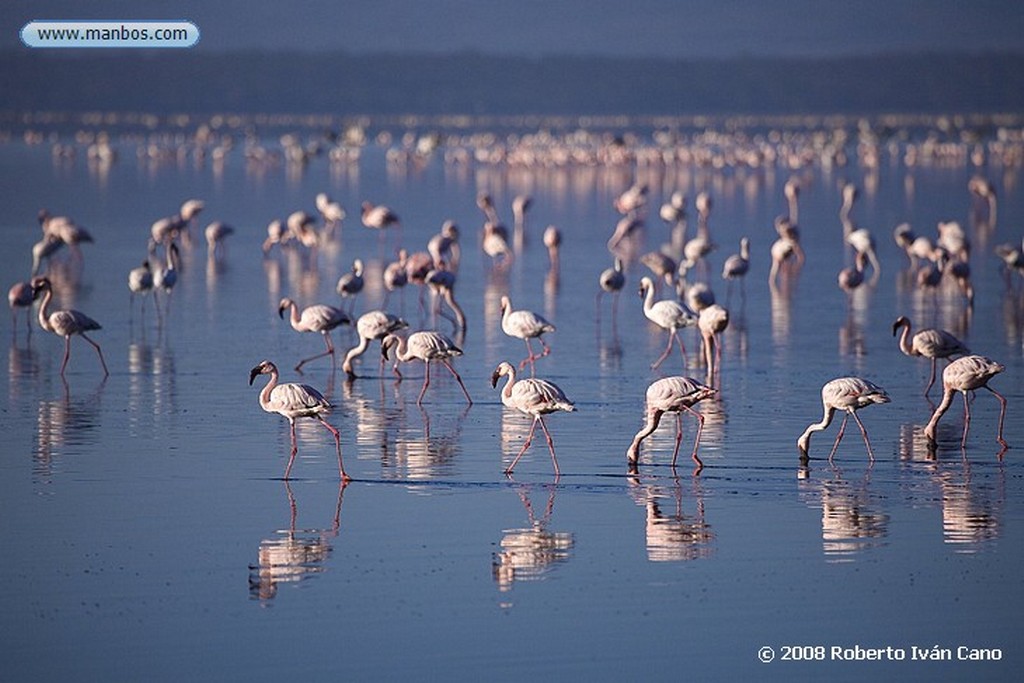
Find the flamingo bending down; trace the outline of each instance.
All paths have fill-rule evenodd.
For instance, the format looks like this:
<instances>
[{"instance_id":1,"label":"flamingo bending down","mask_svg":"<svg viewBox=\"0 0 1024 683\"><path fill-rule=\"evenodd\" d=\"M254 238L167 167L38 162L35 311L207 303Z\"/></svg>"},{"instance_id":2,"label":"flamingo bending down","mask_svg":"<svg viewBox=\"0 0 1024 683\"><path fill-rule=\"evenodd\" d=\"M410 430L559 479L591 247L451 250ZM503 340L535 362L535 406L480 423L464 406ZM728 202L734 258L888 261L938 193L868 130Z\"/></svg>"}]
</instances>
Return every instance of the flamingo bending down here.
<instances>
[{"instance_id":1,"label":"flamingo bending down","mask_svg":"<svg viewBox=\"0 0 1024 683\"><path fill-rule=\"evenodd\" d=\"M509 476L518 462L530 445L538 422L544 431L557 478L560 473L552 438L543 420L543 415L558 411L575 412L576 408L573 403L557 385L543 379L529 378L516 381L516 369L509 362L503 361L497 367L492 375L491 381L492 387L496 387L500 376L507 376L508 380L501 391L501 400L506 407L513 408L534 418L530 431L521 449L512 462L503 472Z\"/></svg>"},{"instance_id":2,"label":"flamingo bending down","mask_svg":"<svg viewBox=\"0 0 1024 683\"><path fill-rule=\"evenodd\" d=\"M1007 402L1003 396L987 385L988 381L995 375L1004 371L1005 366L984 356L976 355L968 355L952 362L943 370L943 398L940 404L935 410L923 432L933 448L936 442L935 435L938 421L951 405L954 393L959 392L964 396L965 420L961 448L965 448L970 421L970 414L968 394L980 388L985 388L995 395L1000 402L1001 408L998 426L997 440L1005 449L1008 445L1002 435Z\"/></svg>"},{"instance_id":3,"label":"flamingo bending down","mask_svg":"<svg viewBox=\"0 0 1024 683\"><path fill-rule=\"evenodd\" d=\"M17 309L23 307L26 311L26 328L28 333L31 334L31 307L35 299L36 295L31 283L32 282L22 281L14 284L9 290L8 295L8 299L12 314L12 331L16 331Z\"/></svg>"},{"instance_id":4,"label":"flamingo bending down","mask_svg":"<svg viewBox=\"0 0 1024 683\"><path fill-rule=\"evenodd\" d=\"M234 233L234 228L220 221L215 221L207 226L205 230L205 236L208 247L208 258L211 260L221 260L226 252L225 239L230 235Z\"/></svg>"},{"instance_id":5,"label":"flamingo bending down","mask_svg":"<svg viewBox=\"0 0 1024 683\"><path fill-rule=\"evenodd\" d=\"M297 453L297 443L295 425L295 419L303 417L315 418L331 432L335 439L341 480L348 482L351 478L345 473L340 444L340 432L322 417L330 412L332 405L318 390L306 384L292 383L278 384L279 376L277 367L271 361L263 360L251 370L249 382L250 387L259 374L270 374L270 380L260 392L259 401L261 407L265 412L281 414L290 422L291 450L283 479L288 480L290 472Z\"/></svg>"},{"instance_id":6,"label":"flamingo bending down","mask_svg":"<svg viewBox=\"0 0 1024 683\"><path fill-rule=\"evenodd\" d=\"M78 334L96 349L106 378L109 374L100 346L88 336L85 332L101 329L100 324L84 314L75 310L59 310L52 313L47 312L53 295L51 281L45 277L37 277L32 280L33 295L37 297L42 293L43 299L39 307L38 316L39 326L43 329L63 337L65 341L65 351L60 373L63 378L70 354L70 344L71 336Z\"/></svg>"},{"instance_id":7,"label":"flamingo bending down","mask_svg":"<svg viewBox=\"0 0 1024 683\"><path fill-rule=\"evenodd\" d=\"M922 330L912 335L911 322L906 316L902 316L893 323L893 336L896 336L902 326L903 332L899 341L899 349L907 356L921 356L931 359L931 371L929 380L925 390L926 398L935 381L937 358L948 358L954 355L970 354L969 349L958 339L953 335L945 330L930 328Z\"/></svg>"},{"instance_id":8,"label":"flamingo bending down","mask_svg":"<svg viewBox=\"0 0 1024 683\"><path fill-rule=\"evenodd\" d=\"M856 377L841 377L828 382L822 387L821 396L824 412L823 418L820 422L810 424L798 440L797 444L803 457L807 458L811 433L826 429L830 424L837 409L845 412L844 417L829 457L831 462L843 435L848 417L852 415L859 426L866 445L869 457L873 462L874 458L866 430L855 412L861 408L876 403L885 404L891 400L882 388L866 380Z\"/></svg>"},{"instance_id":9,"label":"flamingo bending down","mask_svg":"<svg viewBox=\"0 0 1024 683\"><path fill-rule=\"evenodd\" d=\"M695 404L718 393L716 389L709 387L694 379L681 376L673 376L660 379L650 384L646 392L645 425L635 436L627 452L628 462L635 464L638 460L640 447L643 441L658 428L662 416L667 412L676 413L677 424L675 445L672 460L672 467L675 467L682 437L682 411L692 413L698 419L699 425L691 457L697 465L697 472L704 466L697 454L705 417L692 408Z\"/></svg>"},{"instance_id":10,"label":"flamingo bending down","mask_svg":"<svg viewBox=\"0 0 1024 683\"><path fill-rule=\"evenodd\" d=\"M450 359L463 355L462 350L450 339L444 335L433 331L420 331L403 338L393 334L388 334L382 339L381 346L382 355L385 360L389 359L388 352L392 347L397 346L395 353L396 361L394 368L395 373L401 377L397 369L398 362L408 362L418 359L423 361L425 366L425 376L423 385L416 403L421 404L430 380L430 362L437 361L444 365L456 379L469 404L472 404L472 400L460 376L451 364Z\"/></svg>"},{"instance_id":11,"label":"flamingo bending down","mask_svg":"<svg viewBox=\"0 0 1024 683\"><path fill-rule=\"evenodd\" d=\"M368 228L380 230L400 223L399 217L389 208L383 205L375 205L368 201L364 201L361 205L361 219L364 226Z\"/></svg>"},{"instance_id":12,"label":"flamingo bending down","mask_svg":"<svg viewBox=\"0 0 1024 683\"><path fill-rule=\"evenodd\" d=\"M350 378L357 378L352 366L352 361L366 352L370 344L374 340L382 339L387 335L397 330L408 327L408 323L398 317L380 310L372 310L360 316L356 323L356 328L360 338L359 344L348 351L343 362L343 369ZM381 364L383 368L383 359Z\"/></svg>"},{"instance_id":13,"label":"flamingo bending down","mask_svg":"<svg viewBox=\"0 0 1024 683\"><path fill-rule=\"evenodd\" d=\"M335 359L333 343L329 331L344 324L351 324L350 318L340 309L324 304L317 304L304 308L300 314L297 304L291 299L286 297L281 299L278 310L279 316L283 319L286 310L290 310L290 323L293 329L299 332L317 332L322 333L327 350L321 353L302 360L295 366L295 370L301 373L301 367L308 362L328 355L332 356L332 365Z\"/></svg>"},{"instance_id":14,"label":"flamingo bending down","mask_svg":"<svg viewBox=\"0 0 1024 683\"><path fill-rule=\"evenodd\" d=\"M669 332L668 345L660 357L650 367L655 370L667 357L671 351L674 342L678 342L685 368L686 362L685 348L682 341L678 336L678 330L695 325L697 321L697 317L679 302L671 300L665 300L654 302L654 283L649 277L642 277L639 292L644 299L643 309L646 317L660 327Z\"/></svg>"},{"instance_id":15,"label":"flamingo bending down","mask_svg":"<svg viewBox=\"0 0 1024 683\"><path fill-rule=\"evenodd\" d=\"M556 331L556 327L540 315L528 310L513 310L509 296L502 296L501 301L502 320L501 325L503 331L506 335L523 339L528 351L528 357L519 363L520 370L528 363L533 367L534 361L550 354L550 349L543 340L543 333ZM530 340L537 337L543 348L543 352L539 356L533 353Z\"/></svg>"},{"instance_id":16,"label":"flamingo bending down","mask_svg":"<svg viewBox=\"0 0 1024 683\"><path fill-rule=\"evenodd\" d=\"M719 369L721 361L721 344L718 336L729 326L729 311L716 303L701 310L698 319L698 328L701 334L704 347L705 362L709 378L714 376Z\"/></svg>"}]
</instances>

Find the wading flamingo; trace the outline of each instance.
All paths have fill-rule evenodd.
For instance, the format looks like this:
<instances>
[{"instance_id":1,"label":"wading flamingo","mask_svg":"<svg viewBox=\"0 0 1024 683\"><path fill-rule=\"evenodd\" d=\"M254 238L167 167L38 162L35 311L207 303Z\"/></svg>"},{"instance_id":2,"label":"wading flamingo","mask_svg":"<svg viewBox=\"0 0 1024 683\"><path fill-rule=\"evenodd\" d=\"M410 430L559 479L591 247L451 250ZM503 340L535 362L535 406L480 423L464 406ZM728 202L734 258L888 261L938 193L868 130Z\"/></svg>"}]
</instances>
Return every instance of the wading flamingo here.
<instances>
[{"instance_id":1,"label":"wading flamingo","mask_svg":"<svg viewBox=\"0 0 1024 683\"><path fill-rule=\"evenodd\" d=\"M923 432L933 448L936 442L935 433L939 420L948 409L956 392L963 394L965 417L961 448L965 448L970 422L969 394L980 388L985 388L997 397L1001 405L997 436L997 440L1003 448L1009 447L1002 435L1007 403L1007 399L986 384L992 377L1004 371L1005 366L984 356L976 355L968 355L952 362L943 370L943 398L940 404L935 410Z\"/></svg>"},{"instance_id":2,"label":"wading flamingo","mask_svg":"<svg viewBox=\"0 0 1024 683\"><path fill-rule=\"evenodd\" d=\"M942 358L947 359L951 356L969 354L969 349L958 339L953 335L945 330L930 328L919 331L913 335L911 321L905 316L901 316L893 323L893 337L897 335L901 327L904 329L899 340L899 349L907 356L922 356L931 359L931 374L924 395L927 397L936 377L936 369L937 359Z\"/></svg>"},{"instance_id":3,"label":"wading flamingo","mask_svg":"<svg viewBox=\"0 0 1024 683\"><path fill-rule=\"evenodd\" d=\"M503 361L497 367L492 375L491 381L492 387L496 387L501 376L508 376L507 382L501 391L501 399L503 404L533 417L533 422L525 442L513 461L503 472L509 476L518 462L530 445L538 422L545 434L554 468L555 476L559 476L560 472L551 436L543 420L543 415L558 411L573 412L577 409L557 385L543 379L529 378L516 381L516 369L509 362Z\"/></svg>"},{"instance_id":4,"label":"wading flamingo","mask_svg":"<svg viewBox=\"0 0 1024 683\"><path fill-rule=\"evenodd\" d=\"M408 324L400 318L380 310L372 310L359 317L356 323L357 332L360 338L359 344L348 351L343 362L343 369L351 379L357 377L353 369L352 361L366 352L372 340L378 340L397 330L407 328ZM380 365L383 367L383 358Z\"/></svg>"},{"instance_id":5,"label":"wading flamingo","mask_svg":"<svg viewBox=\"0 0 1024 683\"><path fill-rule=\"evenodd\" d=\"M39 326L46 331L51 332L65 338L65 351L60 372L63 378L69 358L71 338L74 335L79 335L95 348L101 362L105 378L109 373L99 344L86 335L86 332L101 329L100 324L86 315L76 310L59 310L49 314L48 309L53 295L51 281L45 277L37 277L32 280L33 295L37 297L41 294L43 298L38 311L38 318Z\"/></svg>"},{"instance_id":6,"label":"wading flamingo","mask_svg":"<svg viewBox=\"0 0 1024 683\"><path fill-rule=\"evenodd\" d=\"M828 382L822 387L821 396L824 412L823 418L820 422L811 424L798 439L797 444L803 458L807 458L810 440L812 433L826 429L830 424L836 410L842 410L845 414L829 457L831 463L843 435L848 418L851 414L859 426L866 445L869 458L873 461L874 457L866 430L856 412L863 407L877 403L882 404L887 403L891 400L882 388L868 381L858 377L841 377Z\"/></svg>"},{"instance_id":7,"label":"wading flamingo","mask_svg":"<svg viewBox=\"0 0 1024 683\"><path fill-rule=\"evenodd\" d=\"M700 401L715 395L718 391L691 378L680 376L672 376L657 380L648 386L646 393L645 426L635 435L626 455L629 463L634 464L638 461L640 448L643 441L658 428L662 416L668 412L676 413L676 436L672 459L672 467L675 468L682 437L682 411L689 412L697 418L699 425L691 457L697 465L695 472L699 472L704 465L697 455L705 417L691 407Z\"/></svg>"},{"instance_id":8,"label":"wading flamingo","mask_svg":"<svg viewBox=\"0 0 1024 683\"><path fill-rule=\"evenodd\" d=\"M394 368L395 373L401 377L397 367L399 362L409 362L415 360L423 360L425 367L424 383L417 400L417 405L421 404L430 380L430 364L436 361L445 366L456 379L469 404L472 404L472 400L460 376L451 364L450 359L463 355L462 350L450 339L444 335L433 331L413 332L407 339L394 334L389 334L382 339L381 350L384 360L389 359L389 350L397 345L395 353L396 361Z\"/></svg>"},{"instance_id":9,"label":"wading flamingo","mask_svg":"<svg viewBox=\"0 0 1024 683\"><path fill-rule=\"evenodd\" d=\"M348 482L351 478L345 473L340 444L340 432L325 420L323 415L328 414L332 407L325 397L317 390L309 385L296 383L278 383L279 375L277 367L267 359L251 369L249 382L250 387L259 374L270 374L270 380L260 392L259 401L261 408L266 412L279 414L287 418L290 424L291 446L290 455L283 478L287 481L297 453L295 419L305 417L316 419L331 432L335 440L341 479Z\"/></svg>"},{"instance_id":10,"label":"wading flamingo","mask_svg":"<svg viewBox=\"0 0 1024 683\"><path fill-rule=\"evenodd\" d=\"M678 342L685 368L686 362L685 348L677 330L695 325L698 317L679 302L672 300L665 300L654 302L654 283L649 277L642 277L639 292L644 301L643 308L645 316L660 327L669 332L668 344L660 357L651 365L651 369L655 369L668 357L674 342Z\"/></svg>"},{"instance_id":11,"label":"wading flamingo","mask_svg":"<svg viewBox=\"0 0 1024 683\"><path fill-rule=\"evenodd\" d=\"M556 327L540 315L528 310L513 310L509 296L501 296L501 307L502 315L501 326L504 333L509 336L524 339L528 352L528 357L519 363L520 370L528 363L533 367L535 360L546 356L550 353L550 349L543 340L543 333L556 331ZM537 338L543 347L541 355L534 355L530 341L533 338Z\"/></svg>"},{"instance_id":12,"label":"wading flamingo","mask_svg":"<svg viewBox=\"0 0 1024 683\"><path fill-rule=\"evenodd\" d=\"M292 328L299 332L317 332L323 335L327 351L302 360L295 366L295 370L301 373L301 367L308 362L328 355L332 356L332 366L335 360L333 343L329 332L340 325L352 323L350 319L341 309L324 304L315 304L305 308L300 313L297 305L291 298L281 298L278 309L279 315L283 320L286 310L290 310L290 316L289 320Z\"/></svg>"}]
</instances>

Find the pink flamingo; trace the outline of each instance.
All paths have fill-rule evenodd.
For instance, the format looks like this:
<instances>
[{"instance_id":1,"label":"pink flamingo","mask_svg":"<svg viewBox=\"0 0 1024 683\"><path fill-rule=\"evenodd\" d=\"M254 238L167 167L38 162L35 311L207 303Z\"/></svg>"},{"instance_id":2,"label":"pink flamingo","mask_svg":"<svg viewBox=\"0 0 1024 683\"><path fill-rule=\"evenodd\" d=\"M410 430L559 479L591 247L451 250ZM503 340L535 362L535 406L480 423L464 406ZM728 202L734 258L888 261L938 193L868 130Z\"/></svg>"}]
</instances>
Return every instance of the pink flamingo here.
<instances>
[{"instance_id":1,"label":"pink flamingo","mask_svg":"<svg viewBox=\"0 0 1024 683\"><path fill-rule=\"evenodd\" d=\"M513 408L534 418L527 438L519 452L503 473L510 475L518 462L530 445L538 422L544 431L552 460L556 478L560 473L552 438L543 420L543 415L558 411L575 412L576 408L573 403L557 385L542 379L530 378L517 381L515 368L508 362L502 361L492 374L491 383L496 388L500 376L507 376L508 380L501 391L501 400L506 407Z\"/></svg>"},{"instance_id":2,"label":"pink flamingo","mask_svg":"<svg viewBox=\"0 0 1024 683\"><path fill-rule=\"evenodd\" d=\"M1001 404L1001 409L998 426L997 440L1004 449L1009 446L1003 438L1003 427L1007 403L1007 399L986 384L991 378L1005 370L1005 366L984 356L976 355L968 355L950 363L943 371L943 398L940 404L935 410L924 431L930 445L935 447L935 434L939 420L949 408L956 392L960 392L963 396L965 415L964 427L961 444L961 449L965 448L970 422L970 412L968 395L980 388L984 388L994 394Z\"/></svg>"},{"instance_id":3,"label":"pink flamingo","mask_svg":"<svg viewBox=\"0 0 1024 683\"><path fill-rule=\"evenodd\" d=\"M397 375L401 376L397 369L398 362L409 362L417 359L423 361L425 366L425 376L423 385L416 403L421 404L430 380L430 363L436 361L445 366L456 379L469 404L472 405L472 400L460 376L451 364L450 359L463 355L462 350L450 339L444 335L433 331L420 331L403 338L391 333L382 339L382 355L385 360L389 358L388 353L391 348L397 346L395 353L396 359L394 370Z\"/></svg>"},{"instance_id":4,"label":"pink flamingo","mask_svg":"<svg viewBox=\"0 0 1024 683\"><path fill-rule=\"evenodd\" d=\"M872 462L874 457L865 427L855 412L868 405L889 403L891 399L882 388L868 381L858 377L841 377L828 382L822 387L821 396L824 412L823 419L819 422L810 424L797 441L802 457L807 458L811 433L826 429L830 424L836 410L842 410L845 414L829 458L830 463L843 436L848 417L852 415L859 426L866 445L869 457Z\"/></svg>"},{"instance_id":5,"label":"pink flamingo","mask_svg":"<svg viewBox=\"0 0 1024 683\"><path fill-rule=\"evenodd\" d=\"M88 336L85 332L101 329L101 325L86 315L76 310L59 310L52 313L47 312L53 295L51 281L45 277L37 277L32 280L33 295L38 297L41 293L43 297L38 313L39 326L46 331L62 336L65 340L65 351L60 372L63 378L70 354L70 340L73 335L79 335L96 349L104 371L104 377L110 376L100 346Z\"/></svg>"},{"instance_id":6,"label":"pink flamingo","mask_svg":"<svg viewBox=\"0 0 1024 683\"><path fill-rule=\"evenodd\" d=\"M632 465L638 461L640 447L643 441L658 428L662 416L667 412L676 413L676 437L671 466L675 468L682 437L682 411L689 412L697 418L699 425L691 457L697 465L696 473L704 466L697 454L705 417L693 409L693 405L718 393L716 389L709 387L694 379L681 376L672 376L660 379L650 384L646 392L646 418L644 427L636 434L627 452L627 459Z\"/></svg>"},{"instance_id":7,"label":"pink flamingo","mask_svg":"<svg viewBox=\"0 0 1024 683\"><path fill-rule=\"evenodd\" d=\"M323 335L327 351L302 360L296 365L295 370L301 373L301 367L308 362L328 355L332 356L332 365L335 358L335 350L329 331L344 324L351 324L350 317L340 309L324 304L317 304L304 308L300 314L297 304L291 299L286 297L281 299L278 310L280 316L283 320L286 310L290 310L290 323L293 329L299 332L317 332Z\"/></svg>"},{"instance_id":8,"label":"pink flamingo","mask_svg":"<svg viewBox=\"0 0 1024 683\"><path fill-rule=\"evenodd\" d=\"M277 367L267 359L251 369L249 382L250 387L259 374L270 374L270 380L260 392L259 401L261 407L265 412L281 414L290 422L291 452L283 478L287 481L297 453L295 419L303 417L315 418L331 432L335 439L341 480L348 482L351 478L345 473L340 444L340 432L326 421L323 416L329 413L332 407L329 401L317 390L309 385L296 383L286 383L278 384L279 376Z\"/></svg>"},{"instance_id":9,"label":"pink flamingo","mask_svg":"<svg viewBox=\"0 0 1024 683\"><path fill-rule=\"evenodd\" d=\"M931 359L931 373L925 392L926 397L935 382L937 358L948 358L953 355L970 353L969 349L958 339L953 335L945 330L930 328L922 330L912 335L911 322L906 316L901 316L893 323L893 336L896 336L902 326L903 332L899 341L900 350L907 356L921 356Z\"/></svg>"}]
</instances>

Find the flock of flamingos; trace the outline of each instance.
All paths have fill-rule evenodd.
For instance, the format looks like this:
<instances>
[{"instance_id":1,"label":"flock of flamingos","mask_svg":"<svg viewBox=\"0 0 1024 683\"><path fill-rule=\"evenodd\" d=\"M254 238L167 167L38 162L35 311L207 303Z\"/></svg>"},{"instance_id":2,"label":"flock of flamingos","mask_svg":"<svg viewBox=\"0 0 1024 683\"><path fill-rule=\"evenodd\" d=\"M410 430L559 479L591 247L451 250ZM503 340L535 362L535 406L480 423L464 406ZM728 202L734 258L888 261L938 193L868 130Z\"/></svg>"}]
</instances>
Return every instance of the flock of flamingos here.
<instances>
[{"instance_id":1,"label":"flock of flamingos","mask_svg":"<svg viewBox=\"0 0 1024 683\"><path fill-rule=\"evenodd\" d=\"M698 473L703 465L698 455L704 416L694 406L719 392L714 383L720 352L718 336L728 326L729 310L717 303L706 284L687 282L687 271L699 265L713 246L708 225L713 200L705 192L695 196L696 236L686 235L687 198L677 191L658 213L672 228L672 243L639 257L652 273L639 280L644 316L667 333L667 347L650 367L658 368L678 345L686 368L686 354L679 330L695 326L700 334L708 377L668 376L654 381L646 390L645 422L625 451L629 464L637 464L643 441L655 431L666 413L677 417L672 465L674 469L682 440L682 415L689 412L699 422L691 456ZM363 264L356 258L351 272L340 277L336 289L346 306L317 304L302 308L289 298L280 301L279 312L296 331L322 334L327 350L297 363L296 370L319 357L337 357L330 331L341 325L354 325L361 341L342 358L343 371L355 378L354 362L379 340L382 364L394 357L393 372L400 377L399 362L423 361L426 369L418 403L429 387L431 364L441 365L456 378L467 402L473 402L452 362L463 352L451 338L434 330L407 333L408 323L384 310L371 310L354 319L351 303L364 286ZM551 352L543 337L556 326L534 311L516 309L507 295L501 302L501 328L508 336L524 340L528 355L518 365L501 361L490 378L494 388L503 380L501 403L532 418L529 435L505 472L509 475L531 444L538 424L545 436L556 476L560 473L553 440L543 416L560 411L574 412L573 402L557 384L535 376L536 364ZM986 388L1001 404L997 440L1005 451L1003 433L1007 400L987 383L1006 368L990 358L974 354L952 334L939 328L913 331L910 319L901 316L892 326L903 354L930 359L931 373L925 396L935 382L939 358L948 361L941 373L942 397L923 432L934 450L937 425L958 392L963 396L965 417L961 446L965 447L970 421L970 394ZM79 336L95 348L104 372L109 373L99 344L88 335L101 325L78 310L52 310L53 285L44 272L50 258L63 247L81 259L80 243L93 241L89 233L68 217L51 215L44 210L38 215L43 237L32 249L32 279L12 285L8 298L16 325L18 310L35 307L39 327L65 339L61 377L69 362L72 337ZM458 227L448 222L422 251L397 250L398 259L383 270L384 286L388 294L410 283L432 292L436 311L464 330L466 318L454 295L460 251ZM153 223L147 260L126 275L130 297L163 294L165 309L177 280L180 249L192 248L202 201L188 200L175 215ZM969 305L973 300L968 257L971 242L958 222L940 223L937 238L914 234L907 225L896 228L893 237L917 267L917 286L932 289L944 282L956 283ZM259 407L289 420L292 450L283 477L288 480L297 452L295 421L303 417L319 421L334 436L341 479L349 482L342 458L339 431L325 418L332 406L319 390L305 383L281 383L277 366L266 359L251 369L250 385L262 374L270 377L259 393ZM891 401L884 389L861 377L834 378L821 388L823 418L809 425L796 441L802 459L807 459L812 435L829 427L837 411L844 415L829 456L832 460L851 415L859 427L870 459L874 457L866 428L857 413L862 407ZM302 211L270 224L262 250L295 249L314 260L317 247L336 233L346 212L323 193L315 200L320 218ZM622 216L607 244L614 264L596 277L595 290L617 298L624 286L623 259L636 256L634 239L645 213L649 189L635 184L615 199L614 207ZM499 222L492 198L482 194L476 201L484 216L480 244L497 268L505 268L520 252L529 197L516 197L511 210L515 219L512 232ZM846 243L855 250L855 264L837 274L837 286L850 293L864 282L868 268L879 274L874 235L854 224L850 216L858 190L848 184L840 211ZM775 221L778 237L771 248L770 287L775 288L781 275L800 268L804 260L798 225L798 183L791 181L784 188L791 211ZM382 231L399 227L399 217L389 208L364 202L360 216L366 228ZM749 241L743 238L738 252L725 260L721 278L741 286L750 264ZM211 260L223 258L223 242L232 232L231 226L214 221L204 231ZM1024 246L1002 245L996 249L1009 269L1024 274ZM994 220L995 192L985 179L974 178L968 190L984 202ZM551 226L543 235L553 268L557 268L561 234ZM670 289L670 295L658 299L660 288ZM167 315L156 298L157 316ZM532 341L543 349L535 354Z\"/></svg>"}]
</instances>

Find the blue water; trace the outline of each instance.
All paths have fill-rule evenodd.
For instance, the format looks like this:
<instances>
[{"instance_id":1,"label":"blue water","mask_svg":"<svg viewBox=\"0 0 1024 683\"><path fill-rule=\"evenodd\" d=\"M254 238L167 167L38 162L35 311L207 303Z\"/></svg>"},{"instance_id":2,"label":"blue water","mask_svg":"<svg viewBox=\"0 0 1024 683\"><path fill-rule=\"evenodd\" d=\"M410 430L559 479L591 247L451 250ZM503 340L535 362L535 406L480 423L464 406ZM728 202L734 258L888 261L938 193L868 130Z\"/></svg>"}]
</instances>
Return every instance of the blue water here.
<instances>
[{"instance_id":1,"label":"blue water","mask_svg":"<svg viewBox=\"0 0 1024 683\"><path fill-rule=\"evenodd\" d=\"M791 171L660 165L532 170L444 161L441 152L415 166L388 163L384 147L370 143L357 163L337 165L317 156L303 168L244 162L239 137L225 164L140 161L137 140L115 138L120 159L106 170L89 166L81 144L74 160L54 162L50 146L11 139L0 146L2 269L7 284L27 276L39 208L71 216L93 233L75 285L56 298L102 322L96 334L112 374L104 381L94 350L76 338L65 382L59 376L63 341L0 316L8 351L0 425L8 441L0 466L5 680L268 680L272 678L508 680L528 676L600 680L735 677L863 679L869 677L1006 679L1023 661L1015 628L1024 599L1019 573L1024 545L1021 284L1008 291L992 246L1020 240L1024 201L1014 168L960 163L908 168L886 158L877 171L812 164L801 170L801 230L808 261L786 294L773 297L766 286L773 218L786 210L782 187ZM276 315L279 298L338 304L335 282L359 256L374 279L398 242L418 251L449 217L461 226L463 258L456 293L469 319L458 368L474 401L468 408L456 383L439 367L420 408L421 369L407 366L403 383L378 372L376 346L360 362L362 378L350 383L324 359L310 364L301 378L331 398L351 484L340 488L332 437L313 421L300 422L292 481L281 481L290 446L286 420L260 410L248 371L265 357L278 363L285 381L299 380L291 366L323 348L315 335L299 335ZM719 400L703 403L702 472L692 475L693 417L686 416L679 469L670 469L674 419L646 441L639 469L629 473L624 452L642 419L644 389L657 377L684 371L678 352L652 373L666 337L643 318L636 289L645 267L630 263L614 327L607 299L598 325L594 315L598 273L612 262L605 245L617 220L612 200L635 180L651 185L643 252L668 239L656 209L677 188L693 198L700 189L712 194L710 277L720 303L727 299L720 266L745 234L751 238L752 264L744 289L730 292ZM998 403L985 391L974 400L968 448L959 450L963 407L958 398L940 426L938 453L931 459L920 436L932 408L921 395L929 364L900 354L890 327L904 313L919 324L940 325L1007 367L991 384L1009 400L1003 459L995 439ZM499 331L501 295L557 324L536 373L562 386L579 412L548 417L562 473L556 481L541 432L510 478L502 474L526 437L530 418L503 409L489 379L498 361L522 359L526 347ZM999 196L998 222L991 235L970 230L976 303L970 312L954 292L922 296L907 284L906 258L890 237L902 220L931 235L938 220L969 222L968 178L979 172L994 180ZM150 224L192 196L207 202L199 226L221 219L235 226L223 263L209 265L203 244L188 251L166 323L129 311L127 272L144 259ZM869 464L858 429L851 424L831 466L826 460L837 426L814 437L809 467L801 467L794 441L821 413L819 387L841 374L858 374L885 387L893 401L861 411L877 458ZM312 205L324 190L348 210L339 241L321 252L317 272L303 272L289 256L260 257L267 222ZM478 192L489 191L510 226L512 196L531 194L526 246L507 273L495 273L478 245ZM843 181L862 187L854 219L875 233L883 273L849 303L835 284L838 270L851 262L838 217ZM1000 662L911 662L911 646L1001 648ZM362 200L389 205L403 218L401 232L381 237L358 224ZM906 661L834 661L831 647L903 648ZM564 233L560 277L553 283L539 234L552 223ZM388 306L418 328L431 326L412 287ZM779 661L788 646L824 646L825 661ZM702 380L697 336L687 329L688 374ZM354 304L358 312L381 304L381 286L369 284ZM355 345L350 331L333 334L340 350ZM50 268L66 275L76 265L64 256ZM757 660L763 646L775 648L775 662Z\"/></svg>"}]
</instances>

